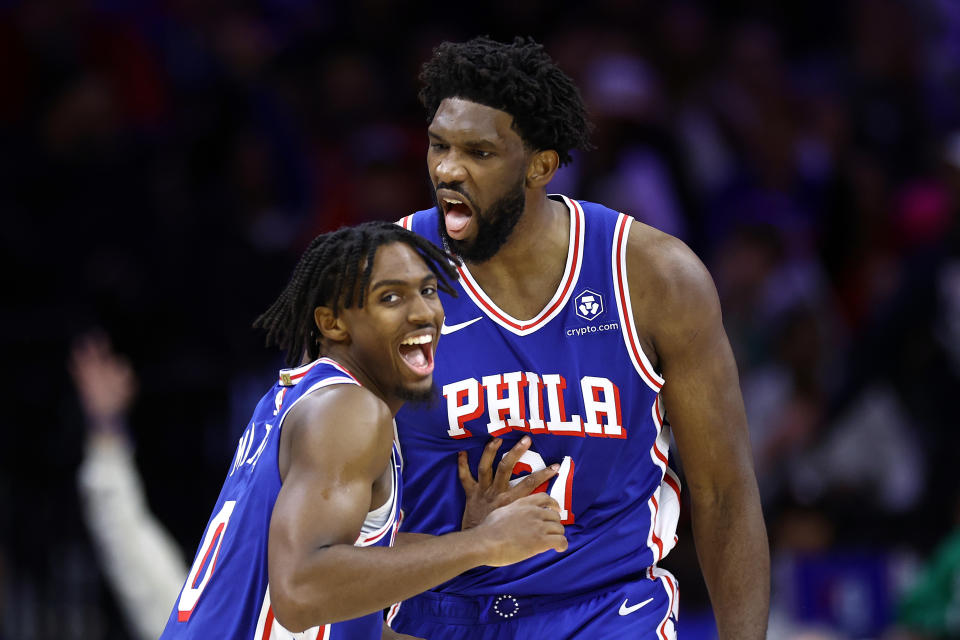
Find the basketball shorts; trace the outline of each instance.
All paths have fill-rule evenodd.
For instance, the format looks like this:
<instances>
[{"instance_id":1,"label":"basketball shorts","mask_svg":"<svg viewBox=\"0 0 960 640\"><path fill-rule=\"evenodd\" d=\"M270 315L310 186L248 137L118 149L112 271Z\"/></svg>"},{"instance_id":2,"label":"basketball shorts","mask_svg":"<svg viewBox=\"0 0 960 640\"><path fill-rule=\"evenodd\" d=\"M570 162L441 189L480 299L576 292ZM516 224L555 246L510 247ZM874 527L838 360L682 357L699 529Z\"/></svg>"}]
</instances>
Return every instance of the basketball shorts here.
<instances>
[{"instance_id":1,"label":"basketball shorts","mask_svg":"<svg viewBox=\"0 0 960 640\"><path fill-rule=\"evenodd\" d=\"M487 596L468 596L428 591L391 608L388 612L388 622L394 630L420 638L439 640L450 638L477 640L503 640L541 638L550 640L577 639L635 638L641 640L676 640L676 617L678 610L678 592L676 579L666 570L652 569L652 576L621 584L603 592L563 596L525 596L506 594Z\"/></svg>"}]
</instances>

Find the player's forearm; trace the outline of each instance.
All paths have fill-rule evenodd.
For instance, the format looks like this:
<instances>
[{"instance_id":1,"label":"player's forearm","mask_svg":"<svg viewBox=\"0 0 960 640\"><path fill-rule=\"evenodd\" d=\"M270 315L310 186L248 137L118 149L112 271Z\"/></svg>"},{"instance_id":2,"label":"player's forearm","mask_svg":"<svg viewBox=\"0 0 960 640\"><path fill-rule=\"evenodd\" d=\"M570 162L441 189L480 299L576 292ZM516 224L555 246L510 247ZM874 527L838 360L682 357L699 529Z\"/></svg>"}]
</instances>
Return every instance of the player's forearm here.
<instances>
[{"instance_id":1,"label":"player's forearm","mask_svg":"<svg viewBox=\"0 0 960 640\"><path fill-rule=\"evenodd\" d=\"M271 599L276 617L285 628L295 632L315 626L358 617L379 610L424 591L489 561L486 544L482 537L469 532L458 532L440 536L419 536L400 547L358 547L342 544L318 550L287 575L275 575L272 566L270 578Z\"/></svg>"},{"instance_id":2,"label":"player's forearm","mask_svg":"<svg viewBox=\"0 0 960 640\"><path fill-rule=\"evenodd\" d=\"M428 540L436 537L430 534L414 532L398 532L394 541L394 546L397 547L404 546L419 541Z\"/></svg>"},{"instance_id":3,"label":"player's forearm","mask_svg":"<svg viewBox=\"0 0 960 640\"><path fill-rule=\"evenodd\" d=\"M768 542L755 484L751 478L746 489L717 494L709 498L693 499L693 525L696 548L713 607L720 640L761 640L765 638L769 611L769 586L770 576Z\"/></svg>"}]
</instances>

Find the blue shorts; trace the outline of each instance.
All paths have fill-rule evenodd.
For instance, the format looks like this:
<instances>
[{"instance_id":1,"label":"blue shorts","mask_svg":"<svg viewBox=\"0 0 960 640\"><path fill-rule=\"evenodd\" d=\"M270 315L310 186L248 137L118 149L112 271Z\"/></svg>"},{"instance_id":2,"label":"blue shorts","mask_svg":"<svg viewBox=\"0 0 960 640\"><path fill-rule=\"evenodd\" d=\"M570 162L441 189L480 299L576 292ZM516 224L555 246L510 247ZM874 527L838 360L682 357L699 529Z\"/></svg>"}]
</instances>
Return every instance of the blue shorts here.
<instances>
[{"instance_id":1,"label":"blue shorts","mask_svg":"<svg viewBox=\"0 0 960 640\"><path fill-rule=\"evenodd\" d=\"M652 576L621 584L601 593L591 593L568 596L516 596L509 594L486 596L467 596L429 591L408 600L390 610L387 620L393 629L402 633L429 640L452 638L476 640L498 640L546 638L550 640L604 638L636 638L642 640L676 640L676 618L678 607L677 581L669 572L656 568L649 572Z\"/></svg>"}]
</instances>

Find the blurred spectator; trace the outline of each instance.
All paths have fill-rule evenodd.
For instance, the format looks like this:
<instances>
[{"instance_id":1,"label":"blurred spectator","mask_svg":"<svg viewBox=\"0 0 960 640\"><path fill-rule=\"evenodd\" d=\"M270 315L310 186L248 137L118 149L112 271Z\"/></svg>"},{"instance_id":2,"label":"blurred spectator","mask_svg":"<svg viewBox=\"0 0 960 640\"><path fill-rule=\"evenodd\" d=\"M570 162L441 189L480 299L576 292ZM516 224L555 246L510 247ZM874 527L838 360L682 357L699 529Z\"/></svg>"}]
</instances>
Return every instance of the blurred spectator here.
<instances>
[{"instance_id":1,"label":"blurred spectator","mask_svg":"<svg viewBox=\"0 0 960 640\"><path fill-rule=\"evenodd\" d=\"M794 451L791 472L791 487L793 495L802 502L808 504L823 500L828 493L840 496L857 514L863 509L885 514L904 513L915 508L926 487L926 456L923 448L915 437L915 425L895 392L887 385L873 385L865 389L831 428L828 436L805 452Z\"/></svg>"},{"instance_id":2,"label":"blurred spectator","mask_svg":"<svg viewBox=\"0 0 960 640\"><path fill-rule=\"evenodd\" d=\"M742 383L754 455L755 467L761 489L761 497L768 514L776 500L783 496L796 453L814 441L822 423L828 387L825 380L828 376L823 333L818 315L809 307L798 306L783 315L777 322L780 327L768 348L772 356L770 361L747 372Z\"/></svg>"},{"instance_id":3,"label":"blurred spectator","mask_svg":"<svg viewBox=\"0 0 960 640\"><path fill-rule=\"evenodd\" d=\"M187 567L177 544L152 514L147 506L141 480L134 463L127 425L129 410L136 392L137 380L130 364L116 355L103 334L90 334L77 340L71 353L70 369L84 412L87 432L84 458L78 473L78 484L87 524L100 559L102 569L115 593L133 635L144 640L152 640L160 636L187 572Z\"/></svg>"}]
</instances>

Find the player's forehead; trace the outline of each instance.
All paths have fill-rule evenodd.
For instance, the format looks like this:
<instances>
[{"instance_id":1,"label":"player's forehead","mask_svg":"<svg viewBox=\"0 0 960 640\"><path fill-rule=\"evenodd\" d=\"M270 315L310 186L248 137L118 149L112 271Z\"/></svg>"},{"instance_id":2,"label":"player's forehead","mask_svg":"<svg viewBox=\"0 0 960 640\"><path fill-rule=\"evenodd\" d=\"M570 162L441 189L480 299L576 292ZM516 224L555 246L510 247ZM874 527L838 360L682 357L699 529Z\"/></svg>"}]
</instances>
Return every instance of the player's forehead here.
<instances>
[{"instance_id":1,"label":"player's forehead","mask_svg":"<svg viewBox=\"0 0 960 640\"><path fill-rule=\"evenodd\" d=\"M513 116L505 111L459 97L450 97L441 101L428 128L429 134L451 141L466 142L476 142L485 141L501 144L519 140L519 136L513 128Z\"/></svg>"},{"instance_id":2,"label":"player's forehead","mask_svg":"<svg viewBox=\"0 0 960 640\"><path fill-rule=\"evenodd\" d=\"M405 242L398 241L385 244L377 248L373 256L373 262L368 283L368 290L373 290L387 283L395 283L404 282L417 285L425 278L434 277L433 273L421 255L411 246Z\"/></svg>"}]
</instances>

